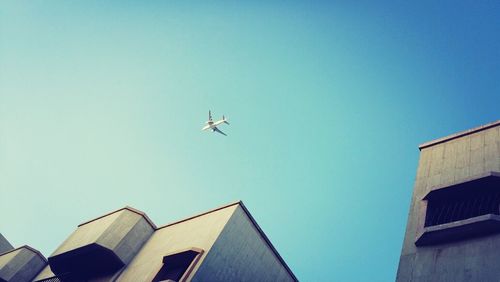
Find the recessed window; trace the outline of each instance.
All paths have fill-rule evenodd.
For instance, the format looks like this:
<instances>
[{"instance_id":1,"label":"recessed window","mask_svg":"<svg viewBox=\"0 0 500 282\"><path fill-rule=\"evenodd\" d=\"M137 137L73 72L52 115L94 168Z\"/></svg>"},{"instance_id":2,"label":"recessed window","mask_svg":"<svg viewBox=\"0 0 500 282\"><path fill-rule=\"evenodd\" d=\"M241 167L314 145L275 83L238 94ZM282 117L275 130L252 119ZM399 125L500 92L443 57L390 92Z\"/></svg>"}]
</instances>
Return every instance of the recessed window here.
<instances>
[{"instance_id":1,"label":"recessed window","mask_svg":"<svg viewBox=\"0 0 500 282\"><path fill-rule=\"evenodd\" d=\"M481 189L481 187L476 187L477 189L472 188L470 191L449 191L442 197L437 197L429 199L427 209L425 224L426 227L458 221L487 214L499 214L500 200L500 189Z\"/></svg>"},{"instance_id":2,"label":"recessed window","mask_svg":"<svg viewBox=\"0 0 500 282\"><path fill-rule=\"evenodd\" d=\"M198 260L203 251L200 249L193 248L188 250L169 255L163 257L163 265L157 275L153 278L152 282L165 281L170 281L177 282L184 281Z\"/></svg>"},{"instance_id":3,"label":"recessed window","mask_svg":"<svg viewBox=\"0 0 500 282\"><path fill-rule=\"evenodd\" d=\"M435 188L424 197L423 201L426 202L424 226L418 232L415 244L419 246L444 243L476 237L500 232L500 173L496 172L489 172L463 182L439 188Z\"/></svg>"}]
</instances>

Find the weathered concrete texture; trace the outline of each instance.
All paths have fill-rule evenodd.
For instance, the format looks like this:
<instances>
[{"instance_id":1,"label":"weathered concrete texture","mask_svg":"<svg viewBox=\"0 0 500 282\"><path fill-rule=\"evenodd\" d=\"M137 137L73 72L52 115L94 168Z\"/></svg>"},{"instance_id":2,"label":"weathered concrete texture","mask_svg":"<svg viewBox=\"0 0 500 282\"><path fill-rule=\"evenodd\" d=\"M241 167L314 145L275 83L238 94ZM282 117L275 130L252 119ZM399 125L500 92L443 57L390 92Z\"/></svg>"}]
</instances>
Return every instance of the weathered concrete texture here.
<instances>
[{"instance_id":1,"label":"weathered concrete texture","mask_svg":"<svg viewBox=\"0 0 500 282\"><path fill-rule=\"evenodd\" d=\"M42 281L44 280L55 276L55 274L51 271L50 266L49 264L46 264L44 268L37 274L33 280L33 282Z\"/></svg>"},{"instance_id":2,"label":"weathered concrete texture","mask_svg":"<svg viewBox=\"0 0 500 282\"><path fill-rule=\"evenodd\" d=\"M130 208L125 208L110 214L79 226L75 232L49 257L49 262L52 272L58 275L66 273L78 273L79 276L90 272L109 273L118 270L125 265L129 263L152 234L155 227L141 214Z\"/></svg>"},{"instance_id":3,"label":"weathered concrete texture","mask_svg":"<svg viewBox=\"0 0 500 282\"><path fill-rule=\"evenodd\" d=\"M213 246L210 250L205 260L193 278L192 282L215 281L267 281L271 282L278 281L296 281L296 279L274 252L241 206L238 207Z\"/></svg>"},{"instance_id":4,"label":"weathered concrete texture","mask_svg":"<svg viewBox=\"0 0 500 282\"><path fill-rule=\"evenodd\" d=\"M27 246L18 248L0 255L0 281L17 282L22 282L31 281L42 269L47 263L45 258L37 251Z\"/></svg>"},{"instance_id":5,"label":"weathered concrete texture","mask_svg":"<svg viewBox=\"0 0 500 282\"><path fill-rule=\"evenodd\" d=\"M5 252L13 249L13 247L1 233L0 234L0 254L4 253Z\"/></svg>"},{"instance_id":6,"label":"weathered concrete texture","mask_svg":"<svg viewBox=\"0 0 500 282\"><path fill-rule=\"evenodd\" d=\"M170 266L175 265L174 255L193 249L198 254L184 272L181 281L297 281L294 275L253 220L241 201L236 202L198 215L157 228L142 214L127 208L117 211L81 225L54 253L49 259L49 266L42 270L33 281L55 282L58 275L64 281L75 281L75 275L68 278L67 273L77 273L76 277L83 281L96 282L113 281L126 282L151 281L164 266L168 270L169 260L163 260L167 256L170 260Z\"/></svg>"},{"instance_id":7,"label":"weathered concrete texture","mask_svg":"<svg viewBox=\"0 0 500 282\"><path fill-rule=\"evenodd\" d=\"M117 281L124 282L151 281L160 270L163 265L162 261L164 256L185 250L191 248L198 248L203 250L204 252L192 273L195 273L199 266L203 264L205 256L209 251L236 208L237 204L184 221L161 227L155 232L137 255L119 277ZM218 281L210 279L206 281ZM189 275L188 281L192 278Z\"/></svg>"},{"instance_id":8,"label":"weathered concrete texture","mask_svg":"<svg viewBox=\"0 0 500 282\"><path fill-rule=\"evenodd\" d=\"M415 244L416 237L422 233L425 221L426 203L423 199L430 191L472 179L492 172L500 172L500 123L497 122L491 126L463 134L421 147L421 152L404 241L396 281L499 281L500 270L498 266L500 243L500 234L491 234L485 237L472 238L450 243L445 243L432 246L418 247Z\"/></svg>"}]
</instances>

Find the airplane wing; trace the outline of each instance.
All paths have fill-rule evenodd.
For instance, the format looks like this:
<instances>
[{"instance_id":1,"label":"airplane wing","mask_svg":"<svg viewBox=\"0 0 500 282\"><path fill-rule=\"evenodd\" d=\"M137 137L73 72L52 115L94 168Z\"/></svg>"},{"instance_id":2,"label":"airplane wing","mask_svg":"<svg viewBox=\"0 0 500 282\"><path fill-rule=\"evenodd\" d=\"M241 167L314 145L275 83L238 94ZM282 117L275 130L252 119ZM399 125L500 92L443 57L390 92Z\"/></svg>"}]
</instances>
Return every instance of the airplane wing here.
<instances>
[{"instance_id":1,"label":"airplane wing","mask_svg":"<svg viewBox=\"0 0 500 282\"><path fill-rule=\"evenodd\" d=\"M213 131L215 131L225 136L228 136L216 127L215 128L214 126Z\"/></svg>"}]
</instances>

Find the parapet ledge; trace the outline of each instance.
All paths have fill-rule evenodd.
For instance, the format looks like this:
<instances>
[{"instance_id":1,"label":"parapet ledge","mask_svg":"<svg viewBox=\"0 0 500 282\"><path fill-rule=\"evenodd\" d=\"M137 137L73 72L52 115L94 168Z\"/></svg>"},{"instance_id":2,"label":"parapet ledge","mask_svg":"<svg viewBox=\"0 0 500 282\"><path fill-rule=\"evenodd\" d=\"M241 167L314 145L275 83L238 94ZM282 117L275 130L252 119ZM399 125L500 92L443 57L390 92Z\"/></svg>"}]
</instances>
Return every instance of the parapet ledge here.
<instances>
[{"instance_id":1,"label":"parapet ledge","mask_svg":"<svg viewBox=\"0 0 500 282\"><path fill-rule=\"evenodd\" d=\"M500 120L497 120L497 121L484 125L467 130L463 131L453 134L437 139L419 145L419 150L433 146L439 144L468 135L492 128L498 126L500 126Z\"/></svg>"}]
</instances>

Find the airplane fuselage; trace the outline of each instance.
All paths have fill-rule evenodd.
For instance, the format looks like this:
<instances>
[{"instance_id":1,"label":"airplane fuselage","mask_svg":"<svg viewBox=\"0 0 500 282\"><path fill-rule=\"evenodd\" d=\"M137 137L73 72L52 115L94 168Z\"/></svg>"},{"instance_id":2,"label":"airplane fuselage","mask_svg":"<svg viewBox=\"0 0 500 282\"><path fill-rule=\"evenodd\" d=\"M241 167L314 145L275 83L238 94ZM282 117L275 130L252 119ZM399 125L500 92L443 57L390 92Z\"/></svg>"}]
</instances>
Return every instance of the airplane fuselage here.
<instances>
[{"instance_id":1,"label":"airplane fuselage","mask_svg":"<svg viewBox=\"0 0 500 282\"><path fill-rule=\"evenodd\" d=\"M207 125L202 128L202 130L212 129L221 124L224 123L224 120L220 120L215 122L209 121L206 122Z\"/></svg>"}]
</instances>

